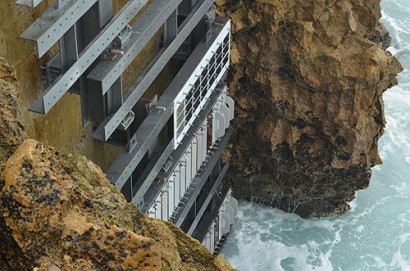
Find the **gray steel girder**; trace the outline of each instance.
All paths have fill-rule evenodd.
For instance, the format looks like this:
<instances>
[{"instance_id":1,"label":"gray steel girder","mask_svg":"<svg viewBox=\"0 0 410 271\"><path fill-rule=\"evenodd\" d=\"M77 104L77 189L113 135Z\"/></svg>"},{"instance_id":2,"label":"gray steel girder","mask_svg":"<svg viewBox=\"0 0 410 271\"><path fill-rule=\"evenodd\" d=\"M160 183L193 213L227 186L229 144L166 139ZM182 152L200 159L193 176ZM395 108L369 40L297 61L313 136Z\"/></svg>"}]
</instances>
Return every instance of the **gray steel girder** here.
<instances>
[{"instance_id":1,"label":"gray steel girder","mask_svg":"<svg viewBox=\"0 0 410 271\"><path fill-rule=\"evenodd\" d=\"M137 166L151 145L152 141L157 137L173 113L175 99L185 84L187 80L191 75L193 70L198 66L212 45L218 35L213 34L211 42L207 44L203 43L198 44L194 51L183 66L171 83L157 102L157 106L166 109L163 111L155 111L149 114L136 132L134 136L137 142L135 148L130 152L124 152L118 156L109 168L107 172L107 178L120 190ZM219 27L213 31L217 31L217 33L223 29Z\"/></svg>"},{"instance_id":2,"label":"gray steel girder","mask_svg":"<svg viewBox=\"0 0 410 271\"><path fill-rule=\"evenodd\" d=\"M132 202L138 206L143 200L146 193L149 189L153 181L164 165L167 160L170 156L173 150L173 141L171 140L168 145L162 153L157 156L159 157L153 157L147 168L139 178L138 177L137 183L142 183L137 192L132 196Z\"/></svg>"},{"instance_id":3,"label":"gray steel girder","mask_svg":"<svg viewBox=\"0 0 410 271\"><path fill-rule=\"evenodd\" d=\"M213 197L218 187L222 182L223 178L226 173L228 169L230 164L228 160L224 165L218 177L215 181L200 209L196 214L196 216L190 227L187 232L188 235L192 235L192 234L196 228L200 221L205 211Z\"/></svg>"},{"instance_id":4,"label":"gray steel girder","mask_svg":"<svg viewBox=\"0 0 410 271\"><path fill-rule=\"evenodd\" d=\"M102 59L87 77L89 79L100 83L104 95L111 86L121 75L124 71L145 46L149 40L150 40L176 8L182 0L171 0L172 1L155 0L148 8L137 20L132 27L132 33L129 40L121 50L125 54L112 60Z\"/></svg>"},{"instance_id":5,"label":"gray steel girder","mask_svg":"<svg viewBox=\"0 0 410 271\"><path fill-rule=\"evenodd\" d=\"M192 182L189 188L183 197L188 199L183 202L184 206L181 211L177 212L172 220L173 223L179 227L180 227L188 214L190 210L206 181L219 159L221 154L224 150L227 144L232 131L228 129L224 136L220 139L215 152L203 169L199 172Z\"/></svg>"},{"instance_id":6,"label":"gray steel girder","mask_svg":"<svg viewBox=\"0 0 410 271\"><path fill-rule=\"evenodd\" d=\"M173 143L171 152L167 153L166 158L172 157L173 161L167 172L163 175L159 176L162 179L168 179L172 172L180 161L182 156L187 150L190 144L194 138L196 133L200 128L215 105L222 93L221 91L215 91L211 96L209 101L199 115L189 130L181 143L175 151L173 148ZM146 186L138 191L133 198L133 203L139 204L144 200L144 209L148 210L165 184L165 182L162 182L162 185L155 185L151 188L152 180L157 176L160 171L162 166L165 162L164 159L161 167L156 168L156 170L150 170L151 178L144 182ZM145 177L141 176L140 178L142 179Z\"/></svg>"},{"instance_id":7,"label":"gray steel girder","mask_svg":"<svg viewBox=\"0 0 410 271\"><path fill-rule=\"evenodd\" d=\"M77 0L69 0L62 8L58 8L57 4L50 8L27 29L19 37L29 40L35 41L37 45L37 53L38 57L42 57L88 10L98 1L96 0L89 0L85 1Z\"/></svg>"},{"instance_id":8,"label":"gray steel girder","mask_svg":"<svg viewBox=\"0 0 410 271\"><path fill-rule=\"evenodd\" d=\"M55 105L68 90L101 54L105 49L115 38L136 14L149 0L130 0L100 33L93 40L80 54L78 59L64 74L59 76L47 90L33 103L29 109L31 111L44 114L48 113L51 108ZM94 0L87 0L80 2L96 1Z\"/></svg>"},{"instance_id":9,"label":"gray steel girder","mask_svg":"<svg viewBox=\"0 0 410 271\"><path fill-rule=\"evenodd\" d=\"M179 34L171 43L168 47L162 48L155 58L151 62L143 72L142 74L127 91L122 105L113 116L106 118L99 126L93 134L93 138L103 141L107 141L112 134L114 132L141 97L172 57L197 24L212 5L213 1L211 0L206 0L186 18L179 28L178 30Z\"/></svg>"}]
</instances>

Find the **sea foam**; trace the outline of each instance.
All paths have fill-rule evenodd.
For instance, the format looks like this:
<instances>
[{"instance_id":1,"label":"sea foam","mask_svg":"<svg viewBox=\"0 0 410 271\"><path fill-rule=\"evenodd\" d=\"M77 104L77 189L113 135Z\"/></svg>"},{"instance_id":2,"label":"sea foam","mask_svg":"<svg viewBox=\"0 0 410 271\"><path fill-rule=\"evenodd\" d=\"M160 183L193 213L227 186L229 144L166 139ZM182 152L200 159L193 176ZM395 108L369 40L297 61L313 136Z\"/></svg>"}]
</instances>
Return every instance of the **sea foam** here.
<instances>
[{"instance_id":1,"label":"sea foam","mask_svg":"<svg viewBox=\"0 0 410 271\"><path fill-rule=\"evenodd\" d=\"M329 271L333 270L348 271L410 271L410 135L410 9L409 0L382 0L383 14L382 23L386 25L394 41L389 51L400 59L404 69L398 76L399 84L384 93L387 126L384 135L379 142L380 153L384 163L373 169L370 185L367 189L356 192L357 199L349 203L352 209L339 217L304 220L293 214L289 214L253 203L241 202L239 206L239 213L224 248L223 253L233 266L242 271L269 271L273 270L300 271L310 270Z\"/></svg>"}]
</instances>

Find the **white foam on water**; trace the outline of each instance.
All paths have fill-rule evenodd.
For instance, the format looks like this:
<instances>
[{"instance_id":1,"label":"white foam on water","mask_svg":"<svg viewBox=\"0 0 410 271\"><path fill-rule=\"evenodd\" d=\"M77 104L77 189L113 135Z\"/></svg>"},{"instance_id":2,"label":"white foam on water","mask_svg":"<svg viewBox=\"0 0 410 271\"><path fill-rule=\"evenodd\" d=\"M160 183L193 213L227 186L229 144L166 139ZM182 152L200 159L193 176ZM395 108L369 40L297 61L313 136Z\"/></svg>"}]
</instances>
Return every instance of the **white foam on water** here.
<instances>
[{"instance_id":1,"label":"white foam on water","mask_svg":"<svg viewBox=\"0 0 410 271\"><path fill-rule=\"evenodd\" d=\"M364 225L360 225L356 227L356 231L360 233L365 229L365 226Z\"/></svg>"},{"instance_id":2,"label":"white foam on water","mask_svg":"<svg viewBox=\"0 0 410 271\"><path fill-rule=\"evenodd\" d=\"M224 248L223 252L232 265L238 269L247 271L280 270L315 270L324 271L333 270L330 258L331 258L333 247L341 241L341 227L335 227L336 222L329 220L311 219L313 220L304 220L297 216L252 203L240 202L239 207L238 217L235 223L235 230L232 231ZM266 214L275 216L275 220L263 220ZM299 230L302 234L296 238L295 228Z\"/></svg>"},{"instance_id":3,"label":"white foam on water","mask_svg":"<svg viewBox=\"0 0 410 271\"><path fill-rule=\"evenodd\" d=\"M237 243L240 248L240 254L229 259L233 266L247 271L280 270L290 270L285 268L291 268L291 270L332 270L332 266L329 259L329 252L325 254L321 253L319 247L315 248L308 245L292 246L288 246L275 240L263 241L257 238L252 238L240 236L237 236ZM243 255L247 255L247 257L243 257Z\"/></svg>"},{"instance_id":4,"label":"white foam on water","mask_svg":"<svg viewBox=\"0 0 410 271\"><path fill-rule=\"evenodd\" d=\"M405 233L400 235L400 244L397 250L394 254L392 260L390 264L390 267L395 268L400 268L400 270L406 271L410 271L410 233Z\"/></svg>"},{"instance_id":5,"label":"white foam on water","mask_svg":"<svg viewBox=\"0 0 410 271\"><path fill-rule=\"evenodd\" d=\"M384 8L382 21L386 26L395 41L389 49L402 63L404 70L398 77L399 84L384 93L387 123L384 136L380 140L379 149L385 164L372 168L373 175L368 189L356 193L357 198L349 203L351 210L340 217L304 220L294 215L255 204L240 202L238 216L222 252L234 267L242 271L269 271L273 270L300 271L310 270L329 271L333 270L348 271L410 271L410 122L410 0L381 0Z\"/></svg>"},{"instance_id":6,"label":"white foam on water","mask_svg":"<svg viewBox=\"0 0 410 271\"><path fill-rule=\"evenodd\" d=\"M405 91L400 87L395 87L384 94L386 109L389 113L386 116L387 126L386 124L385 135L380 141L384 143L380 145L380 152L383 158L387 158L389 153L395 153L398 151L402 153L404 161L409 162L408 160L410 151L410 135L409 131L410 127L410 91Z\"/></svg>"},{"instance_id":7,"label":"white foam on water","mask_svg":"<svg viewBox=\"0 0 410 271\"><path fill-rule=\"evenodd\" d=\"M397 221L400 222L407 224L410 224L410 210L406 212L398 215Z\"/></svg>"},{"instance_id":8,"label":"white foam on water","mask_svg":"<svg viewBox=\"0 0 410 271\"><path fill-rule=\"evenodd\" d=\"M348 211L352 213L355 212L356 209L359 203L358 202L356 197L354 200L353 200L348 203L350 207L350 211Z\"/></svg>"}]
</instances>

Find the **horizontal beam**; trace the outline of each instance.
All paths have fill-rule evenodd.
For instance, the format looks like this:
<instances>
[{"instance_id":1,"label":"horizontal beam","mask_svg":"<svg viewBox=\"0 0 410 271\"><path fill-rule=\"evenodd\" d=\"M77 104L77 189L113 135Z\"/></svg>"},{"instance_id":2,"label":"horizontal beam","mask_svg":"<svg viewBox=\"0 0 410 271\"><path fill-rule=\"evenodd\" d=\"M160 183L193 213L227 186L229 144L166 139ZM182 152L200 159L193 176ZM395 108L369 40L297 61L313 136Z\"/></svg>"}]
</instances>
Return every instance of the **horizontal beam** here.
<instances>
[{"instance_id":1,"label":"horizontal beam","mask_svg":"<svg viewBox=\"0 0 410 271\"><path fill-rule=\"evenodd\" d=\"M88 79L100 82L103 93L101 94L105 94L113 84L121 75L124 71L131 63L160 28L177 7L182 0L171 0L172 1L155 0L134 24L132 28L132 33L129 40L121 50L125 54L112 60L103 59L93 70L87 77Z\"/></svg>"},{"instance_id":2,"label":"horizontal beam","mask_svg":"<svg viewBox=\"0 0 410 271\"><path fill-rule=\"evenodd\" d=\"M219 186L222 182L223 178L225 175L229 167L229 161L224 164L224 165L220 173L220 174L213 184L211 189L208 193L207 196L200 209L196 214L196 216L190 227L187 232L188 235L192 235L200 221L204 213L213 197ZM210 220L211 224L213 220Z\"/></svg>"},{"instance_id":3,"label":"horizontal beam","mask_svg":"<svg viewBox=\"0 0 410 271\"><path fill-rule=\"evenodd\" d=\"M130 153L124 152L117 157L107 171L107 178L120 190L140 162L143 157L150 147L153 142L172 115L174 108L174 100L187 83L187 79L192 75L192 73L199 64L210 49L213 42L207 44L200 42L171 83L167 88L156 104L160 108L164 108L165 110L153 111L147 116L134 135L133 138L135 138L137 143L133 150ZM218 37L214 34L213 41Z\"/></svg>"},{"instance_id":4,"label":"horizontal beam","mask_svg":"<svg viewBox=\"0 0 410 271\"><path fill-rule=\"evenodd\" d=\"M170 167L167 172L163 174L158 171L157 174L159 173L158 178L163 179L168 179L174 170L177 165L181 160L181 158L187 150L190 144L194 140L195 135L201 127L202 125L220 97L222 93L221 91L215 91L210 97L210 101L207 103L205 108L201 112L196 119L181 143L175 151L172 143L172 153L169 154L173 159L172 163ZM151 185L147 191L142 192L138 191L135 197L137 197L133 202L138 204L144 200L144 204L141 208L142 212L148 211L151 207L154 201L163 188L166 183L162 181L161 183L156 183Z\"/></svg>"},{"instance_id":5,"label":"horizontal beam","mask_svg":"<svg viewBox=\"0 0 410 271\"><path fill-rule=\"evenodd\" d=\"M167 108L165 111L155 111L149 115L147 117L142 124L133 137L136 141L136 145L131 152L123 152L116 158L109 168L106 174L108 179L114 184L118 190L121 190L125 183L131 175L161 131L173 113L173 104L167 104L166 102L162 102L160 106ZM157 104L160 104L160 100Z\"/></svg>"},{"instance_id":6,"label":"horizontal beam","mask_svg":"<svg viewBox=\"0 0 410 271\"><path fill-rule=\"evenodd\" d=\"M229 128L224 136L220 140L218 144L217 149L203 169L198 173L192 182L189 188L183 197L188 199L183 202L183 209L176 214L172 220L173 223L179 227L181 226L188 214L192 206L195 202L200 192L211 172L214 167L218 161L228 142L230 136L232 132Z\"/></svg>"},{"instance_id":7,"label":"horizontal beam","mask_svg":"<svg viewBox=\"0 0 410 271\"><path fill-rule=\"evenodd\" d=\"M112 134L135 105L155 79L189 35L207 11L212 6L213 0L206 0L186 18L179 28L179 34L168 47L162 48L155 58L150 63L145 69L142 74L127 91L122 105L113 116L106 119L102 122L93 134L93 138L103 141L107 141Z\"/></svg>"},{"instance_id":8,"label":"horizontal beam","mask_svg":"<svg viewBox=\"0 0 410 271\"><path fill-rule=\"evenodd\" d=\"M191 143L199 129L205 121L212 110L218 101L222 94L225 89L227 88L226 83L220 83L215 89L210 96L209 99L192 124L182 140L176 149L172 152L173 161L167 172L161 173L158 177L163 179L167 179L169 178L179 162L180 159L188 149Z\"/></svg>"},{"instance_id":9,"label":"horizontal beam","mask_svg":"<svg viewBox=\"0 0 410 271\"><path fill-rule=\"evenodd\" d=\"M41 57L66 33L98 0L89 0L85 1L79 0L70 0L62 6L64 7L58 8L57 4L50 8L27 29L20 35L21 38L29 40L35 41L37 46L37 56Z\"/></svg>"},{"instance_id":10,"label":"horizontal beam","mask_svg":"<svg viewBox=\"0 0 410 271\"><path fill-rule=\"evenodd\" d=\"M155 178L162 168L167 160L170 156L173 150L173 140L171 140L168 145L162 153L159 153L153 157L147 167L138 179L136 183L138 184L141 183L141 185L136 193L132 198L132 202L138 206L142 202L144 198L145 193L147 192Z\"/></svg>"},{"instance_id":11,"label":"horizontal beam","mask_svg":"<svg viewBox=\"0 0 410 271\"><path fill-rule=\"evenodd\" d=\"M149 0L130 0L110 22L91 42L81 53L78 59L64 74L59 76L53 83L31 106L29 110L35 112L45 114L53 107L78 79L100 55L137 13Z\"/></svg>"},{"instance_id":12,"label":"horizontal beam","mask_svg":"<svg viewBox=\"0 0 410 271\"><path fill-rule=\"evenodd\" d=\"M230 186L228 182L224 181L226 182L222 182L222 189L218 193L218 197L214 200L213 204L214 212L205 212L194 230L191 235L195 239L202 243L207 234L210 227L212 223L217 216L221 214L221 209L225 201L230 190ZM230 229L230 225L228 223L227 227L228 233ZM226 212L225 214L229 219L230 217ZM224 223L220 219L219 223ZM222 241L223 236L219 241ZM222 216L224 213L222 211Z\"/></svg>"}]
</instances>

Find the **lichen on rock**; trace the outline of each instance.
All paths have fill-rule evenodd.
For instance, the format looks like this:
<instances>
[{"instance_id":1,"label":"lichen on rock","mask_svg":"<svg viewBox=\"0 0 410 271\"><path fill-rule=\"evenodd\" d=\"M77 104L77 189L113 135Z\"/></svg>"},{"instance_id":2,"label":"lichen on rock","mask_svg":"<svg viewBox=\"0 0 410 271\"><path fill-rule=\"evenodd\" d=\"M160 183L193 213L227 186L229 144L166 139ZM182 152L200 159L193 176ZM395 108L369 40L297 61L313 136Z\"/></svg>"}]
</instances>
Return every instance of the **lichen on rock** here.
<instances>
[{"instance_id":1,"label":"lichen on rock","mask_svg":"<svg viewBox=\"0 0 410 271\"><path fill-rule=\"evenodd\" d=\"M15 74L14 68L7 63L4 58L0 58L0 109L0 170L1 173L2 166L7 159L27 136L23 127L17 119L18 113L17 98L17 80Z\"/></svg>"},{"instance_id":2,"label":"lichen on rock","mask_svg":"<svg viewBox=\"0 0 410 271\"><path fill-rule=\"evenodd\" d=\"M197 241L188 236L171 223L152 219L143 214L131 203L127 203L125 199L109 182L100 168L83 156L76 154L63 154L33 139L27 139L24 129L18 121L17 112L15 78L9 74L3 75L0 68L0 97L4 97L0 102L4 105L0 113L0 141L1 166L0 175L0 271L27 270L169 270L234 270L221 256L215 257ZM4 78L12 81L6 82Z\"/></svg>"},{"instance_id":3,"label":"lichen on rock","mask_svg":"<svg viewBox=\"0 0 410 271\"><path fill-rule=\"evenodd\" d=\"M349 208L347 202L353 200L356 191L367 187L371 176L370 167L382 163L378 153L377 142L383 131L384 123L382 92L397 83L396 76L401 70L400 62L385 50L389 40L388 34L379 21L381 16L379 1L374 0L348 1L328 1L304 0L280 1L262 0L256 1L244 0L234 1L218 0L217 4L220 14L232 18L232 63L229 78L230 93L236 102L234 129L229 151L224 155L232 160L229 176L235 196L265 203L305 217L341 214Z\"/></svg>"}]
</instances>

